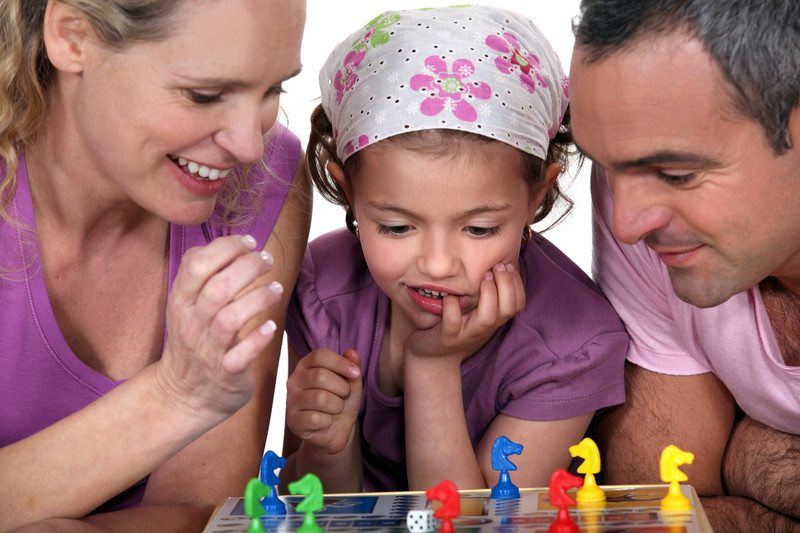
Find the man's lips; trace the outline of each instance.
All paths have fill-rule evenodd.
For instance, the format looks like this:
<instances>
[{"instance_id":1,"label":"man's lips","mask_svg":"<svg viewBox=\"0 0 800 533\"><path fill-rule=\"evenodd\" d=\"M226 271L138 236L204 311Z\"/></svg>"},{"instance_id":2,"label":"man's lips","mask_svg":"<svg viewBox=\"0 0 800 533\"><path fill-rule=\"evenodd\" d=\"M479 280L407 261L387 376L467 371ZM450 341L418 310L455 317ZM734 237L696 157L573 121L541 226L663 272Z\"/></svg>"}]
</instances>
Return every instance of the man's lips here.
<instances>
[{"instance_id":1,"label":"man's lips","mask_svg":"<svg viewBox=\"0 0 800 533\"><path fill-rule=\"evenodd\" d=\"M688 266L688 263L695 259L699 252L706 245L700 245L696 246L678 249L654 248L652 249L666 265L670 267L681 267Z\"/></svg>"}]
</instances>

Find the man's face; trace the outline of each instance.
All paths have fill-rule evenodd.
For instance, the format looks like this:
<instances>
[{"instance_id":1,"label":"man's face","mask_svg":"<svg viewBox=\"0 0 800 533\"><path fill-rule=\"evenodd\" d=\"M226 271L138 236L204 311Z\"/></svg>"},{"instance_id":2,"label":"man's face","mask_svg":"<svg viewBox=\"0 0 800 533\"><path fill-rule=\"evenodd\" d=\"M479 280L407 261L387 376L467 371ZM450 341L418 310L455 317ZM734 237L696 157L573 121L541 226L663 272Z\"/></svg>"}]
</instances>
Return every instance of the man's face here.
<instances>
[{"instance_id":1,"label":"man's face","mask_svg":"<svg viewBox=\"0 0 800 533\"><path fill-rule=\"evenodd\" d=\"M571 108L574 137L580 148L607 172L614 202L612 231L620 241L630 244L643 240L666 264L676 295L700 308L717 305L772 274L800 294L800 148L795 147L776 157L759 123L741 114L733 103L732 89L700 42L678 32L635 44L598 61L586 64L586 52L576 48L571 69ZM800 109L795 109L790 120L790 136L796 146L800 139Z\"/></svg>"}]
</instances>

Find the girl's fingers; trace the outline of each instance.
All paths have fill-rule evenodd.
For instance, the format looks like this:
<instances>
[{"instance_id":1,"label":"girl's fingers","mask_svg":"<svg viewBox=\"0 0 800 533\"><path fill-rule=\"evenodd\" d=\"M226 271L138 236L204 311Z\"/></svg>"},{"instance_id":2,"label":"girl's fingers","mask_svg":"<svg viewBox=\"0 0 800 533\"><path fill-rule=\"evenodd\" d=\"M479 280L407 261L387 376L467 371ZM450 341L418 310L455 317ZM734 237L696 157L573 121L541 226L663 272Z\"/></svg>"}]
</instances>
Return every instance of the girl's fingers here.
<instances>
[{"instance_id":1,"label":"girl's fingers","mask_svg":"<svg viewBox=\"0 0 800 533\"><path fill-rule=\"evenodd\" d=\"M311 352L301 359L301 363L308 368L313 367L319 367L327 369L347 379L353 379L361 376L360 365L360 361L356 353L355 358L359 363L355 362L352 357L345 357L329 349L318 349Z\"/></svg>"},{"instance_id":2,"label":"girl's fingers","mask_svg":"<svg viewBox=\"0 0 800 533\"><path fill-rule=\"evenodd\" d=\"M303 391L299 394L293 396L296 408L302 411L317 411L335 416L343 412L345 404L345 400L341 397L323 389L309 389Z\"/></svg>"},{"instance_id":3,"label":"girl's fingers","mask_svg":"<svg viewBox=\"0 0 800 533\"><path fill-rule=\"evenodd\" d=\"M484 276L481 282L480 288L478 305L475 311L475 322L482 328L488 328L494 326L496 322L498 313L498 293L495 274L490 270Z\"/></svg>"},{"instance_id":4,"label":"girl's fingers","mask_svg":"<svg viewBox=\"0 0 800 533\"><path fill-rule=\"evenodd\" d=\"M255 239L251 236L237 236L220 237L205 246L190 248L183 256L171 293L172 301L179 307L193 304L205 283L211 276L222 269L243 254L252 253L256 245Z\"/></svg>"},{"instance_id":5,"label":"girl's fingers","mask_svg":"<svg viewBox=\"0 0 800 533\"><path fill-rule=\"evenodd\" d=\"M515 314L519 313L524 309L526 302L526 296L524 283L518 271L515 272L512 278L514 284L515 302Z\"/></svg>"},{"instance_id":6,"label":"girl's fingers","mask_svg":"<svg viewBox=\"0 0 800 533\"><path fill-rule=\"evenodd\" d=\"M457 335L461 330L463 320L458 296L448 295L443 297L443 304L442 319L439 326L440 330L443 335Z\"/></svg>"},{"instance_id":7,"label":"girl's fingers","mask_svg":"<svg viewBox=\"0 0 800 533\"><path fill-rule=\"evenodd\" d=\"M293 389L297 391L316 389L324 390L342 398L346 397L350 391L350 385L348 381L340 375L327 368L321 367L312 367L300 369L299 364L292 376L291 381Z\"/></svg>"},{"instance_id":8,"label":"girl's fingers","mask_svg":"<svg viewBox=\"0 0 800 533\"><path fill-rule=\"evenodd\" d=\"M520 277L513 264L508 263L506 264L498 264L493 269L498 298L498 321L504 322L515 315L518 312L516 291L514 283L514 277Z\"/></svg>"},{"instance_id":9,"label":"girl's fingers","mask_svg":"<svg viewBox=\"0 0 800 533\"><path fill-rule=\"evenodd\" d=\"M293 410L291 414L287 419L287 424L292 433L303 439L308 439L313 432L329 428L334 421L334 417L328 414L317 411L309 410Z\"/></svg>"}]
</instances>

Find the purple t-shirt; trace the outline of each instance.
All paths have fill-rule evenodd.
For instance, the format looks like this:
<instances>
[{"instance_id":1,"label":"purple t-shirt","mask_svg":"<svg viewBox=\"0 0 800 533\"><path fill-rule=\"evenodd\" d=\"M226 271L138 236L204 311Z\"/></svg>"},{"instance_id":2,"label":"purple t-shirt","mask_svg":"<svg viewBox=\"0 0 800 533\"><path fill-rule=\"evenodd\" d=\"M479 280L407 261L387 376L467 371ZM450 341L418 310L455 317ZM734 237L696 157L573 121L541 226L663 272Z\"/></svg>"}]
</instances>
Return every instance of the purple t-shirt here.
<instances>
[{"instance_id":1,"label":"purple t-shirt","mask_svg":"<svg viewBox=\"0 0 800 533\"><path fill-rule=\"evenodd\" d=\"M22 157L18 166L16 193L10 207L10 214L20 225L0 224L0 318L0 447L16 442L33 434L88 405L122 382L113 380L87 366L71 351L60 330L51 307L34 238L35 221L25 161ZM301 151L299 140L282 126L278 126L266 137L264 165L254 165L252 178L261 194L261 208L248 226L234 229L236 233L251 233L258 241L259 248L264 246L284 204ZM206 223L196 226L170 226L170 289L182 257L188 248L206 244L214 238L230 232L220 225ZM141 501L146 484L146 478L101 506L97 511L110 511L138 505ZM59 474L42 472L43 476Z\"/></svg>"},{"instance_id":2,"label":"purple t-shirt","mask_svg":"<svg viewBox=\"0 0 800 533\"><path fill-rule=\"evenodd\" d=\"M528 301L525 308L497 331L479 352L461 364L462 392L467 425L474 449L495 417L500 413L524 420L554 420L572 417L624 402L623 367L629 339L622 322L594 283L551 242L538 236L523 247L519 263ZM316 348L328 348L340 354L349 347L357 350L362 360L364 381L360 420L364 469L364 491L391 491L408 489L405 465L403 397L388 397L378 389L378 362L390 302L369 273L358 241L346 230L337 230L314 240L308 247L287 316L286 331L291 345L301 357Z\"/></svg>"}]
</instances>

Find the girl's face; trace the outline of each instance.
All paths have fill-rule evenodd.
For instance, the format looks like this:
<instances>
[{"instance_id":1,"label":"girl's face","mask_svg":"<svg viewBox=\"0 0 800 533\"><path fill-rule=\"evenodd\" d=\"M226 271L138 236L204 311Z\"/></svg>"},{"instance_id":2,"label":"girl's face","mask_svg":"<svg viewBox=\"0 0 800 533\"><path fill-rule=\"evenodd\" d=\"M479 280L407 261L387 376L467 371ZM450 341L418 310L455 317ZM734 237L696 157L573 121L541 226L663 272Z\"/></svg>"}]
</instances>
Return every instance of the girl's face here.
<instances>
[{"instance_id":1,"label":"girl's face","mask_svg":"<svg viewBox=\"0 0 800 533\"><path fill-rule=\"evenodd\" d=\"M525 177L521 152L501 142L469 147L463 154L446 154L440 157L422 154L384 143L366 149L361 154L357 171L351 182L352 203L359 227L359 238L370 270L378 285L394 302L393 310L402 312L419 329L431 328L441 320L442 292L459 296L463 314L476 307L482 277L498 263L517 264L524 225L533 221L537 202Z\"/></svg>"},{"instance_id":2,"label":"girl's face","mask_svg":"<svg viewBox=\"0 0 800 533\"><path fill-rule=\"evenodd\" d=\"M281 83L300 69L300 45L306 4L298 0L210 0L201 2L185 1L179 9L167 39L131 45L121 51L109 49L92 38L85 42L79 71L60 70L56 90L64 102L63 122L74 129L73 154L87 179L97 179L100 189L113 197L131 201L167 220L186 225L208 219L229 169L243 163L252 163L262 158L264 134L276 121Z\"/></svg>"}]
</instances>

